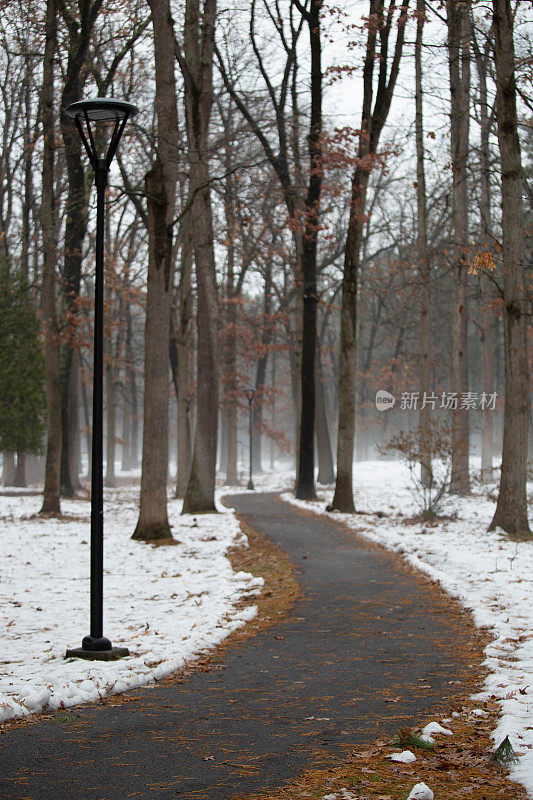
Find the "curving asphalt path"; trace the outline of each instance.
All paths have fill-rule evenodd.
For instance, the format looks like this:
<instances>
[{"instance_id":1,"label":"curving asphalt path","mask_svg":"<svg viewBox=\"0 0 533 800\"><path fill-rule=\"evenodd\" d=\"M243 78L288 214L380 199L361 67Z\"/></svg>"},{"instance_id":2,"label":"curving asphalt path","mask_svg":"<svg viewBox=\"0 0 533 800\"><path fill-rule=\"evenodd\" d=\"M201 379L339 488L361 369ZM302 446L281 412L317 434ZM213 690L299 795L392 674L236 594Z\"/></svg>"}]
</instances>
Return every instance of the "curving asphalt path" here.
<instances>
[{"instance_id":1,"label":"curving asphalt path","mask_svg":"<svg viewBox=\"0 0 533 800\"><path fill-rule=\"evenodd\" d=\"M86 706L52 720L11 729L0 740L0 797L4 800L123 800L127 798L227 800L280 786L304 770L342 758L344 750L393 732L431 712L442 698L452 696L451 682L468 668L457 647L457 616L449 615L438 591L403 568L396 557L349 537L338 524L297 511L273 495L245 494L231 497L231 503L250 525L282 547L296 566L303 593L285 620L228 650L223 661L208 672L195 671L182 681L132 692L124 704Z\"/></svg>"}]
</instances>

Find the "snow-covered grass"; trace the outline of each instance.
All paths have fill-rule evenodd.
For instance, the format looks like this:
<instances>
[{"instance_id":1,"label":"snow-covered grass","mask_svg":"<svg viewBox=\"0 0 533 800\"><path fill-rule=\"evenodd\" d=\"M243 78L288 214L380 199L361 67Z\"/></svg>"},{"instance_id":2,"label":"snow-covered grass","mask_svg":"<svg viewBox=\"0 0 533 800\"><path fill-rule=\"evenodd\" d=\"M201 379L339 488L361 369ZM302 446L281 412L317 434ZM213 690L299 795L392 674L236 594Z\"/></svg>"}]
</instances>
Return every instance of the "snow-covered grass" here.
<instances>
[{"instance_id":1,"label":"snow-covered grass","mask_svg":"<svg viewBox=\"0 0 533 800\"><path fill-rule=\"evenodd\" d=\"M533 546L531 541L512 541L500 531L487 532L496 503L487 497L487 487L478 487L469 498L450 498L446 512L451 518L436 520L434 524L406 522L406 518L417 515L418 510L410 491L407 470L397 462L374 461L355 464L356 509L364 515L337 515L361 535L404 556L410 564L441 584L444 589L472 612L476 625L487 629L493 638L486 650L486 663L490 671L483 690L474 697L481 702L490 697L496 697L502 705L502 716L492 738L498 746L507 735L520 759L511 767L511 776L524 785L533 796ZM332 490L319 492L320 502L297 502L289 492L282 495L285 500L326 515L325 507L332 499ZM276 476L268 476L266 483L271 491L274 487ZM281 486L287 485L287 475L276 477Z\"/></svg>"},{"instance_id":2,"label":"snow-covered grass","mask_svg":"<svg viewBox=\"0 0 533 800\"><path fill-rule=\"evenodd\" d=\"M256 614L256 606L238 607L239 601L260 591L262 581L245 572L234 573L226 553L229 547L247 542L234 515L226 509L218 515L180 516L181 501L169 500L169 517L178 545L157 547L130 540L138 515L138 489L122 489L105 492L104 634L116 645L129 647L131 656L111 663L64 658L66 648L80 647L82 637L89 632L89 502L80 500L62 502L63 520L37 518L42 496L0 497L0 626L3 644L0 665L0 721L32 712L71 706L142 685L169 674L202 651L217 644Z\"/></svg>"}]
</instances>

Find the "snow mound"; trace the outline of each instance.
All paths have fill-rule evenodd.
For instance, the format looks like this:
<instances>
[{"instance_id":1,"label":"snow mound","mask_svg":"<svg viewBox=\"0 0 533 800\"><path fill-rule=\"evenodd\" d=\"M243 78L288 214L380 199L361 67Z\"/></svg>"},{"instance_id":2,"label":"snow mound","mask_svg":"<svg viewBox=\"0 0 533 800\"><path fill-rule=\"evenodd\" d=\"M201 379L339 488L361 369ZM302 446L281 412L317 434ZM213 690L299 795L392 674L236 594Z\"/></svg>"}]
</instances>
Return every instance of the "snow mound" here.
<instances>
[{"instance_id":1,"label":"snow mound","mask_svg":"<svg viewBox=\"0 0 533 800\"><path fill-rule=\"evenodd\" d=\"M411 763L417 760L415 754L408 750L406 750L399 753L393 753L388 756L389 759L396 762L407 763Z\"/></svg>"},{"instance_id":2,"label":"snow mound","mask_svg":"<svg viewBox=\"0 0 533 800\"><path fill-rule=\"evenodd\" d=\"M408 796L407 800L433 800L434 794L432 790L424 783L420 782L415 785Z\"/></svg>"},{"instance_id":3,"label":"snow mound","mask_svg":"<svg viewBox=\"0 0 533 800\"><path fill-rule=\"evenodd\" d=\"M432 735L443 734L449 736L453 735L452 731L442 726L436 721L428 723L423 730L420 738L430 744L434 744L436 742Z\"/></svg>"}]
</instances>

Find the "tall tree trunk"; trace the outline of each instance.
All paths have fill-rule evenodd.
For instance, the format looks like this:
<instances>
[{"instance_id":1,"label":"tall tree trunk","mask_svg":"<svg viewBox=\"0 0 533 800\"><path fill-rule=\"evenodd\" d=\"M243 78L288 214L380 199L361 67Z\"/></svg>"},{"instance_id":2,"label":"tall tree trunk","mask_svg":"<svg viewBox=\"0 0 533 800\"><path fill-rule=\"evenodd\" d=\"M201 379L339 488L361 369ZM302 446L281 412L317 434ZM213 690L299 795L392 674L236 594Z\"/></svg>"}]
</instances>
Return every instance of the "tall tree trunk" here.
<instances>
[{"instance_id":1,"label":"tall tree trunk","mask_svg":"<svg viewBox=\"0 0 533 800\"><path fill-rule=\"evenodd\" d=\"M84 69L92 32L103 0L78 0L79 23L75 21L71 9L64 3L59 4L69 33L69 44L66 77L61 99L60 124L66 159L68 182L68 193L66 207L63 303L63 317L68 321L69 337L61 349L60 368L62 418L61 489L64 496L72 496L79 485L79 360L75 342L76 328L79 322L79 299L81 276L83 244L86 236L88 216L88 199L81 153L82 146L77 129L65 112L66 106L81 99L86 73Z\"/></svg>"},{"instance_id":2,"label":"tall tree trunk","mask_svg":"<svg viewBox=\"0 0 533 800\"><path fill-rule=\"evenodd\" d=\"M395 46L389 73L388 42L394 14L394 5L385 13L385 3L381 0L369 0L369 22L363 76L362 130L358 151L358 161L352 181L350 211L343 272L338 392L339 408L336 484L332 508L349 513L354 511L353 492L353 467L355 420L357 302L357 289L360 255L363 233L366 197L370 173L382 130L388 115L399 70L404 40L404 30L407 19L408 0L401 5ZM379 63L376 95L373 104L373 77L375 64ZM378 35L380 42L379 54L375 54Z\"/></svg>"},{"instance_id":3,"label":"tall tree trunk","mask_svg":"<svg viewBox=\"0 0 533 800\"><path fill-rule=\"evenodd\" d=\"M106 466L105 485L112 488L116 486L115 464L116 442L116 402L117 398L116 387L116 370L113 363L114 355L112 351L112 343L110 337L108 358L105 369L106 379L106 419L107 423L106 458Z\"/></svg>"},{"instance_id":4,"label":"tall tree trunk","mask_svg":"<svg viewBox=\"0 0 533 800\"><path fill-rule=\"evenodd\" d=\"M516 105L516 86L514 72L513 16L509 0L493 0L493 21L495 37L494 51L497 91L496 99L497 109L498 141L500 153L502 181L503 292L505 343L505 414L500 487L496 510L489 529L499 527L509 533L529 533L526 490L529 411L529 379L527 337L527 302L524 275L525 251L522 193L521 158Z\"/></svg>"},{"instance_id":5,"label":"tall tree trunk","mask_svg":"<svg viewBox=\"0 0 533 800\"><path fill-rule=\"evenodd\" d=\"M461 407L461 395L468 391L468 258L469 248L468 215L468 182L467 169L469 138L470 49L471 29L467 3L451 3L447 3L449 66L451 101L451 148L453 179L453 210L455 242L454 291L452 325L452 387L458 398L458 408L453 411L452 438L452 466L450 492L464 496L470 492L469 464L469 410Z\"/></svg>"},{"instance_id":6,"label":"tall tree trunk","mask_svg":"<svg viewBox=\"0 0 533 800\"><path fill-rule=\"evenodd\" d=\"M22 488L27 486L26 475L26 459L24 451L18 451L17 454L15 474L14 481L14 485L17 487Z\"/></svg>"},{"instance_id":7,"label":"tall tree trunk","mask_svg":"<svg viewBox=\"0 0 533 800\"><path fill-rule=\"evenodd\" d=\"M29 58L26 53L25 62L25 71L22 89L24 100L24 133L23 154L24 176L24 187L21 212L22 219L21 242L21 271L27 285L30 285L29 266L29 260L31 229L31 211L33 204L32 171L32 142L31 121L32 117L31 108L31 81L32 77ZM27 486L26 475L26 462L25 453L19 450L17 456L15 484L18 488Z\"/></svg>"},{"instance_id":8,"label":"tall tree trunk","mask_svg":"<svg viewBox=\"0 0 533 800\"><path fill-rule=\"evenodd\" d=\"M418 267L420 286L420 359L419 374L421 399L430 394L431 387L430 334L430 267L427 232L427 217L423 120L422 58L423 36L423 29L426 19L426 0L417 0L417 28L415 48L415 99L416 111L415 116L417 163L417 225L418 229L417 242ZM430 429L431 416L429 404L422 404L419 415L421 466L421 481L427 488L432 482L432 461Z\"/></svg>"},{"instance_id":9,"label":"tall tree trunk","mask_svg":"<svg viewBox=\"0 0 533 800\"><path fill-rule=\"evenodd\" d=\"M472 38L475 55L479 84L480 120L480 163L481 171L480 180L481 196L480 203L482 234L481 249L491 253L493 240L490 177L491 172L490 161L490 137L491 123L487 92L487 71L491 45L488 37L484 54L480 50L474 32ZM493 330L494 314L490 307L493 296L490 278L484 273L480 275L481 285L481 353L482 391L489 396L494 390L493 367ZM493 463L494 415L491 410L484 410L482 414L481 428L482 434L481 467L481 481L490 482L493 478Z\"/></svg>"},{"instance_id":10,"label":"tall tree trunk","mask_svg":"<svg viewBox=\"0 0 533 800\"><path fill-rule=\"evenodd\" d=\"M86 474L88 479L90 480L92 472L92 422L89 407L89 400L87 392L87 385L85 381L82 381L81 386L81 392L84 423L85 441L87 456L87 465Z\"/></svg>"},{"instance_id":11,"label":"tall tree trunk","mask_svg":"<svg viewBox=\"0 0 533 800\"><path fill-rule=\"evenodd\" d=\"M40 513L60 515L60 473L62 432L61 421L61 399L59 373L59 344L55 290L56 246L54 182L54 163L55 141L54 118L54 55L56 43L56 13L55 0L47 0L45 51L43 61L43 78L41 100L42 106L43 152L41 219L43 242L43 271L41 300L45 343L45 387L47 407L47 445L43 504Z\"/></svg>"},{"instance_id":12,"label":"tall tree trunk","mask_svg":"<svg viewBox=\"0 0 533 800\"><path fill-rule=\"evenodd\" d=\"M339 410L337 448L337 470L335 490L332 506L339 511L353 513L355 509L353 499L353 471L356 407L356 369L357 295L359 260L363 229L364 210L370 170L357 166L353 177L349 221L343 270L338 393Z\"/></svg>"},{"instance_id":13,"label":"tall tree trunk","mask_svg":"<svg viewBox=\"0 0 533 800\"><path fill-rule=\"evenodd\" d=\"M193 255L192 232L192 221L189 213L186 220L181 261L181 268L179 292L179 323L177 349L178 353L178 389L177 393L178 413L178 458L176 492L176 498L184 498L189 479L192 455L190 413L190 381L191 346L190 335L192 320L192 308L191 285Z\"/></svg>"},{"instance_id":14,"label":"tall tree trunk","mask_svg":"<svg viewBox=\"0 0 533 800\"><path fill-rule=\"evenodd\" d=\"M274 348L272 356L271 377L271 388L273 392L270 414L270 426L272 431L275 431L276 408L276 378L277 356L277 352ZM273 470L275 466L275 452L276 452L274 436L271 436L270 443L270 469Z\"/></svg>"},{"instance_id":15,"label":"tall tree trunk","mask_svg":"<svg viewBox=\"0 0 533 800\"><path fill-rule=\"evenodd\" d=\"M335 479L335 475L327 415L323 379L324 381L320 354L320 350L317 350L315 383L316 393L316 439L319 467L317 482L323 485L333 483Z\"/></svg>"},{"instance_id":16,"label":"tall tree trunk","mask_svg":"<svg viewBox=\"0 0 533 800\"><path fill-rule=\"evenodd\" d=\"M266 263L263 296L263 326L261 338L261 353L257 362L255 385L256 392L252 408L253 446L253 461L252 465L254 473L259 473L263 471L262 462L262 449L264 398L268 359L273 330L271 317L272 309L271 295L272 289L272 272L271 263Z\"/></svg>"},{"instance_id":17,"label":"tall tree trunk","mask_svg":"<svg viewBox=\"0 0 533 800\"><path fill-rule=\"evenodd\" d=\"M106 287L105 298L109 312L104 321L104 360L106 395L106 462L105 487L114 488L116 484L115 468L116 436L116 385L115 364L119 354L120 328L117 334L117 353L113 352L113 336L112 315L113 298L110 289ZM106 230L105 235L106 249L105 258L107 267L109 263L109 256L111 248L111 219L108 204L105 210L105 224ZM106 322L109 330L109 335L105 336Z\"/></svg>"},{"instance_id":18,"label":"tall tree trunk","mask_svg":"<svg viewBox=\"0 0 533 800\"><path fill-rule=\"evenodd\" d=\"M15 462L15 453L12 451L5 451L3 454L3 465L2 484L5 486L13 486L15 482L16 465Z\"/></svg>"},{"instance_id":19,"label":"tall tree trunk","mask_svg":"<svg viewBox=\"0 0 533 800\"><path fill-rule=\"evenodd\" d=\"M66 212L64 272L64 302L63 317L69 320L69 340L62 345L60 365L62 423L61 484L62 495L72 497L79 483L78 475L73 473L73 450L75 446L74 437L78 436L78 376L76 371L78 363L74 350L75 332L79 317L78 301L80 289L83 244L87 228L87 202L81 154L81 145L78 133L71 121L62 112L61 119L61 129L65 147L69 188L68 192ZM81 99L81 87L78 76L66 85L61 101L63 109L71 103Z\"/></svg>"},{"instance_id":20,"label":"tall tree trunk","mask_svg":"<svg viewBox=\"0 0 533 800\"><path fill-rule=\"evenodd\" d=\"M146 540L165 538L171 536L167 512L169 382L168 378L169 324L173 282L172 278L173 266L172 227L174 215L179 154L177 104L174 68L174 33L169 0L148 0L151 11L154 37L157 122L157 155L154 167L146 174L145 187L148 209L149 258L148 268L145 335L145 382L142 469L139 518L132 538Z\"/></svg>"},{"instance_id":21,"label":"tall tree trunk","mask_svg":"<svg viewBox=\"0 0 533 800\"><path fill-rule=\"evenodd\" d=\"M190 188L193 198L191 213L198 296L197 327L198 344L197 353L197 406L195 440L190 476L183 504L183 513L215 511L215 488L218 422L218 312L214 249L214 239L210 193L208 135L213 97L212 78L216 0L205 0L200 14L200 0L187 0L185 21L183 54L177 53L185 84L185 101L190 179Z\"/></svg>"},{"instance_id":22,"label":"tall tree trunk","mask_svg":"<svg viewBox=\"0 0 533 800\"><path fill-rule=\"evenodd\" d=\"M238 421L237 416L237 386L236 377L237 363L236 340L236 326L237 306L232 293L230 300L229 289L229 274L228 276L228 304L226 317L228 328L226 339L227 354L226 359L226 435L227 439L226 458L226 473L225 484L230 485L239 485L237 466Z\"/></svg>"},{"instance_id":23,"label":"tall tree trunk","mask_svg":"<svg viewBox=\"0 0 533 800\"><path fill-rule=\"evenodd\" d=\"M226 331L224 353L224 391L225 395L223 408L226 438L225 481L226 485L238 485L237 456L238 423L237 418L237 339L236 335L237 315L237 300L235 292L235 238L236 232L235 197L235 180L233 172L234 164L231 123L233 118L228 113L228 119L224 121L225 147L225 167L227 176L224 193L224 205L226 225L227 251L226 299L225 308L225 325Z\"/></svg>"},{"instance_id":24,"label":"tall tree trunk","mask_svg":"<svg viewBox=\"0 0 533 800\"><path fill-rule=\"evenodd\" d=\"M299 456L295 496L299 499L312 499L316 498L315 487L314 464L316 394L315 387L317 336L317 292L316 271L319 213L323 175L322 152L322 83L320 13L323 4L322 0L311 0L309 11L304 12L299 3L295 3L304 14L309 29L311 60L311 115L308 139L309 159L309 181L305 204L305 219L302 258L303 300L301 367L300 374L301 410L299 429Z\"/></svg>"},{"instance_id":25,"label":"tall tree trunk","mask_svg":"<svg viewBox=\"0 0 533 800\"><path fill-rule=\"evenodd\" d=\"M133 347L133 336L131 307L128 303L126 311L125 369L126 373L126 391L124 407L125 409L123 427L123 469L136 469L139 463L138 430L138 413L137 390L135 366Z\"/></svg>"}]
</instances>

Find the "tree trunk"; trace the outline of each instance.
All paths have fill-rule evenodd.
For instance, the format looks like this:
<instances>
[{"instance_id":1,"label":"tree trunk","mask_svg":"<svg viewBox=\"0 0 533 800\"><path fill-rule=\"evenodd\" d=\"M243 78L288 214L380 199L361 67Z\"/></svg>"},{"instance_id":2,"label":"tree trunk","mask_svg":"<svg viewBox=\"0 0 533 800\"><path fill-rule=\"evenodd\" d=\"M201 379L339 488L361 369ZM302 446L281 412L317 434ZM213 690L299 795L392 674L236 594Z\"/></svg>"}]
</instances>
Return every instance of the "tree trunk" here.
<instances>
[{"instance_id":1,"label":"tree trunk","mask_svg":"<svg viewBox=\"0 0 533 800\"><path fill-rule=\"evenodd\" d=\"M90 480L92 472L92 422L89 407L89 401L87 393L87 386L85 381L82 381L81 386L82 405L84 418L85 440L87 456L87 465L86 474L88 479Z\"/></svg>"},{"instance_id":2,"label":"tree trunk","mask_svg":"<svg viewBox=\"0 0 533 800\"><path fill-rule=\"evenodd\" d=\"M309 30L311 59L311 116L308 140L309 156L309 180L305 206L305 220L302 255L303 301L301 369L300 374L301 409L299 429L299 456L295 496L299 499L316 499L315 487L314 464L316 397L315 383L317 339L317 293L316 270L320 201L323 176L322 151L322 85L320 16L323 0L311 0L309 11L305 15Z\"/></svg>"},{"instance_id":3,"label":"tree trunk","mask_svg":"<svg viewBox=\"0 0 533 800\"><path fill-rule=\"evenodd\" d=\"M226 435L227 439L226 456L226 476L225 481L226 485L239 485L239 480L237 466L237 447L238 433L236 372L237 368L236 335L235 329L236 323L236 305L233 295L228 295L227 320L228 328L226 340L227 353L226 358ZM229 274L228 276L228 289L229 287Z\"/></svg>"},{"instance_id":4,"label":"tree trunk","mask_svg":"<svg viewBox=\"0 0 533 800\"><path fill-rule=\"evenodd\" d=\"M112 488L116 486L115 464L116 438L116 382L115 369L112 361L113 355L110 351L105 370L106 376L107 433L106 450L106 467L105 486Z\"/></svg>"},{"instance_id":5,"label":"tree trunk","mask_svg":"<svg viewBox=\"0 0 533 800\"><path fill-rule=\"evenodd\" d=\"M68 179L68 193L66 209L64 273L64 305L63 314L68 320L69 338L62 347L60 368L62 421L61 489L63 496L72 497L79 484L78 474L73 471L76 463L76 438L78 434L78 415L79 393L78 361L74 348L75 335L79 317L78 301L80 290L83 244L87 228L87 197L81 155L81 142L77 131L71 120L61 113L61 130L65 148ZM78 71L67 81L61 100L62 109L72 103L81 99L81 83Z\"/></svg>"},{"instance_id":6,"label":"tree trunk","mask_svg":"<svg viewBox=\"0 0 533 800\"><path fill-rule=\"evenodd\" d=\"M273 391L273 394L270 413L270 426L272 431L275 431L276 408L276 379L277 353L275 349L274 349L272 357L271 376L271 387ZM275 440L273 436L271 436L270 443L270 469L274 471L275 465Z\"/></svg>"},{"instance_id":7,"label":"tree trunk","mask_svg":"<svg viewBox=\"0 0 533 800\"><path fill-rule=\"evenodd\" d=\"M370 0L369 16L377 25L369 25L363 75L362 129L358 153L359 159L353 175L349 220L343 271L338 391L339 407L337 450L337 471L335 492L331 507L337 510L349 513L354 512L353 491L353 465L355 422L356 361L357 303L357 288L361 246L362 242L366 197L370 173L382 130L389 112L395 85L397 80L404 42L404 30L407 19L408 0L401 5L393 59L387 59L388 43L393 17L392 12L385 17L383 0ZM375 99L373 104L373 73L377 62L379 75ZM376 56L376 45L378 34L380 42L379 63Z\"/></svg>"},{"instance_id":8,"label":"tree trunk","mask_svg":"<svg viewBox=\"0 0 533 800\"><path fill-rule=\"evenodd\" d=\"M169 382L168 377L169 325L173 280L172 224L174 216L179 155L177 104L174 68L174 33L169 0L149 0L154 34L157 123L157 155L155 165L147 174L145 179L148 213L149 256L147 286L145 337L145 381L142 469L139 519L132 538L147 540L166 538L171 535L167 512Z\"/></svg>"},{"instance_id":9,"label":"tree trunk","mask_svg":"<svg viewBox=\"0 0 533 800\"><path fill-rule=\"evenodd\" d=\"M168 202L163 167L159 158L153 169L147 174L145 184L148 212L149 256L145 334L145 360L144 375L145 387L141 489L139 518L132 538L147 540L167 538L171 535L167 512L168 428L168 372L169 316L171 297L172 245L171 230L168 226Z\"/></svg>"},{"instance_id":10,"label":"tree trunk","mask_svg":"<svg viewBox=\"0 0 533 800\"><path fill-rule=\"evenodd\" d=\"M183 504L183 513L215 511L215 487L218 425L218 311L211 201L210 195L208 133L213 96L212 77L216 0L204 0L203 11L201 16L199 0L187 0L184 36L184 53L178 55L185 83L185 100L190 181L190 188L193 198L191 213L198 296L197 327L197 408L194 450L190 476Z\"/></svg>"},{"instance_id":11,"label":"tree trunk","mask_svg":"<svg viewBox=\"0 0 533 800\"><path fill-rule=\"evenodd\" d=\"M126 386L126 392L124 400L123 439L123 469L136 469L138 465L138 410L136 377L133 346L133 337L131 307L129 303L126 310L125 368L126 376L125 380Z\"/></svg>"},{"instance_id":12,"label":"tree trunk","mask_svg":"<svg viewBox=\"0 0 533 800\"><path fill-rule=\"evenodd\" d=\"M423 112L422 63L423 30L426 19L426 0L417 0L417 29L415 49L415 96L416 112L415 116L417 163L417 187L418 267L420 286L420 369L419 375L421 399L430 394L431 389L430 334L430 268L427 229L427 208L424 153ZM431 416L429 404L421 404L419 416L419 426L421 461L421 481L428 488L432 482L432 457L430 443L430 428Z\"/></svg>"},{"instance_id":13,"label":"tree trunk","mask_svg":"<svg viewBox=\"0 0 533 800\"><path fill-rule=\"evenodd\" d=\"M362 239L365 202L370 172L357 166L353 180L349 222L343 270L341 316L339 370L338 391L339 413L337 447L337 470L335 491L332 504L335 509L352 514L355 510L353 499L353 462L354 458L356 375L357 290L360 250Z\"/></svg>"},{"instance_id":14,"label":"tree trunk","mask_svg":"<svg viewBox=\"0 0 533 800\"><path fill-rule=\"evenodd\" d=\"M529 409L529 380L527 338L527 301L524 277L525 250L522 193L521 160L516 103L516 87L514 73L513 17L509 0L493 0L493 21L495 37L494 53L497 90L497 119L502 179L503 296L505 343L505 412L500 489L496 510L489 529L499 527L509 533L529 533L526 492Z\"/></svg>"},{"instance_id":15,"label":"tree trunk","mask_svg":"<svg viewBox=\"0 0 533 800\"><path fill-rule=\"evenodd\" d=\"M317 350L315 385L316 391L316 440L318 455L319 469L317 479L318 483L325 485L333 483L335 479L335 475L327 415L323 379L322 365L319 350Z\"/></svg>"},{"instance_id":16,"label":"tree trunk","mask_svg":"<svg viewBox=\"0 0 533 800\"><path fill-rule=\"evenodd\" d=\"M185 230L182 254L179 294L180 311L177 350L178 348L178 391L177 395L178 411L178 458L176 492L176 498L184 498L190 475L192 452L190 422L190 371L191 351L190 334L192 322L192 309L191 286L193 252L191 223L193 222L188 214Z\"/></svg>"},{"instance_id":17,"label":"tree trunk","mask_svg":"<svg viewBox=\"0 0 533 800\"><path fill-rule=\"evenodd\" d=\"M17 487L22 488L27 486L26 475L26 457L24 452L17 452L16 467L14 479L14 486Z\"/></svg>"},{"instance_id":18,"label":"tree trunk","mask_svg":"<svg viewBox=\"0 0 533 800\"><path fill-rule=\"evenodd\" d=\"M24 188L21 212L22 221L21 240L21 269L26 285L30 285L29 266L29 259L31 228L31 211L33 204L32 171L32 146L31 123L32 116L31 109L31 97L30 84L31 80L30 59L26 56L25 65L25 71L22 89L24 100L24 133L23 154L24 176ZM25 452L18 450L17 455L17 460L15 480L15 485L22 488L27 486L26 475L26 461Z\"/></svg>"},{"instance_id":19,"label":"tree trunk","mask_svg":"<svg viewBox=\"0 0 533 800\"><path fill-rule=\"evenodd\" d=\"M475 34L473 34L472 39L475 54L479 84L480 122L480 163L481 168L480 183L481 195L480 202L482 235L481 250L491 252L493 240L490 177L491 172L490 159L490 132L491 128L490 113L487 94L487 64L491 48L491 43L488 37L484 55L479 49ZM486 274L481 274L481 351L482 391L488 395L494 391L493 368L493 328L494 314L490 307L493 295L490 279ZM481 426L482 436L481 467L481 482L489 482L493 480L493 463L494 415L492 410L483 410Z\"/></svg>"},{"instance_id":20,"label":"tree trunk","mask_svg":"<svg viewBox=\"0 0 533 800\"><path fill-rule=\"evenodd\" d=\"M122 323L125 328L124 378L123 391L122 439L122 458L121 467L123 471L128 471L132 469L131 460L131 429L132 423L131 418L132 412L131 403L130 380L130 371L133 365L129 363L132 359L131 346L131 317L130 302L126 301Z\"/></svg>"},{"instance_id":21,"label":"tree trunk","mask_svg":"<svg viewBox=\"0 0 533 800\"><path fill-rule=\"evenodd\" d=\"M465 496L470 493L469 462L469 410L461 408L461 396L468 391L468 257L469 249L468 216L468 182L467 169L469 138L470 47L471 32L467 4L461 3L447 3L447 10L450 87L451 95L451 149L453 180L453 210L455 241L454 289L452 327L452 387L458 398L458 408L453 411L452 436L452 466L450 492Z\"/></svg>"},{"instance_id":22,"label":"tree trunk","mask_svg":"<svg viewBox=\"0 0 533 800\"><path fill-rule=\"evenodd\" d=\"M41 301L45 344L45 387L47 407L47 439L44 496L40 513L60 515L60 473L62 430L61 423L61 399L59 373L59 344L55 290L56 246L55 219L54 174L55 131L54 126L54 56L56 40L56 15L55 0L47 0L46 23L46 41L43 62L43 78L41 100L42 106L43 152L41 219L43 242L43 271Z\"/></svg>"},{"instance_id":23,"label":"tree trunk","mask_svg":"<svg viewBox=\"0 0 533 800\"><path fill-rule=\"evenodd\" d=\"M3 465L2 484L5 486L13 486L15 482L15 474L16 470L15 461L15 453L11 451L3 452Z\"/></svg>"},{"instance_id":24,"label":"tree trunk","mask_svg":"<svg viewBox=\"0 0 533 800\"><path fill-rule=\"evenodd\" d=\"M261 339L261 353L257 362L255 386L256 392L252 412L252 420L254 436L253 447L253 473L259 473L263 472L262 461L262 449L264 397L269 351L273 332L273 326L271 318L272 310L271 296L272 292L272 269L269 262L265 268L263 299L263 325Z\"/></svg>"},{"instance_id":25,"label":"tree trunk","mask_svg":"<svg viewBox=\"0 0 533 800\"><path fill-rule=\"evenodd\" d=\"M235 238L237 225L235 211L235 197L234 158L232 142L231 114L228 114L228 119L223 119L225 139L225 167L227 175L224 192L224 206L226 225L227 252L226 300L225 307L224 378L224 403L223 408L225 427L225 459L226 485L239 485L237 465L238 424L237 417L237 339L236 335L237 315L237 301L235 289Z\"/></svg>"}]
</instances>

